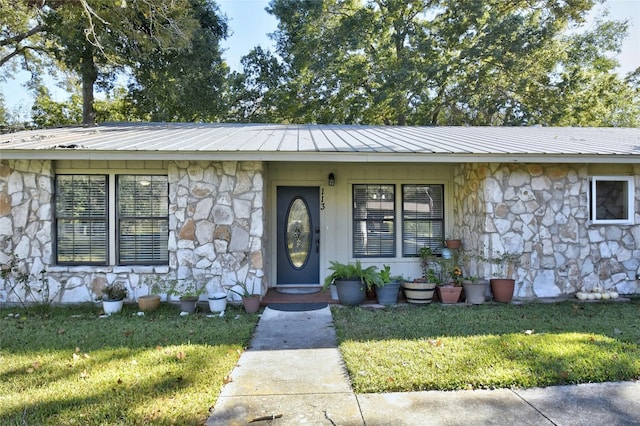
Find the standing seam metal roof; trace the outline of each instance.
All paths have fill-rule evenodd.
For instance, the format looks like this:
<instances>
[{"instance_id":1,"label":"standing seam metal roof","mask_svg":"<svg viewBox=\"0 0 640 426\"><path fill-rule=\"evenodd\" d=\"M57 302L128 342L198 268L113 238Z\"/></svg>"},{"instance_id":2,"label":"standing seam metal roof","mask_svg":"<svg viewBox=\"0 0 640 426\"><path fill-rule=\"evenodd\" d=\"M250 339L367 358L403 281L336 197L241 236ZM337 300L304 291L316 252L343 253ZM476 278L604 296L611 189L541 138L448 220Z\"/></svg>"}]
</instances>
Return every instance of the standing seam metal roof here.
<instances>
[{"instance_id":1,"label":"standing seam metal roof","mask_svg":"<svg viewBox=\"0 0 640 426\"><path fill-rule=\"evenodd\" d=\"M347 161L343 154L349 154L348 161L376 161L377 156L386 161L405 161L409 154L417 162L416 155L423 161L447 158L451 161L481 161L480 156L498 159L503 156L514 161L531 157L578 160L582 157L611 157L633 162L640 162L640 128L503 127L402 127L380 126L242 124L150 123L107 123L91 128L75 127L27 131L0 135L0 158L26 158L28 154L50 152L57 158L63 157L60 151L69 151L68 156L80 158L83 153L109 153L150 154L177 153L186 159L191 154L210 154L233 153L242 154L245 159L252 155L258 158L279 161L275 153L290 154L284 161L303 158L308 161L315 161L320 153L326 161L328 155L342 154L338 161Z\"/></svg>"}]
</instances>

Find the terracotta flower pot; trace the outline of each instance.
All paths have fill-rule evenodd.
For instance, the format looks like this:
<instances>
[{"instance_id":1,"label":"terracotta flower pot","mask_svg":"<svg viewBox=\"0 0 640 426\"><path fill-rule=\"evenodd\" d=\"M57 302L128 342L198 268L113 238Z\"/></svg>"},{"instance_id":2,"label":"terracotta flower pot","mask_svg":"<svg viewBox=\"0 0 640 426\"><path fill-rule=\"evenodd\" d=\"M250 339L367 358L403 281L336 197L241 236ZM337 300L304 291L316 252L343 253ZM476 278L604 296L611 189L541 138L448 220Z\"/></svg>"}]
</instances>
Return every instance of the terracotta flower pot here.
<instances>
[{"instance_id":1,"label":"terracotta flower pot","mask_svg":"<svg viewBox=\"0 0 640 426\"><path fill-rule=\"evenodd\" d=\"M451 240L445 240L445 244L447 248L452 249L459 249L461 246L461 240L459 239L453 239Z\"/></svg>"},{"instance_id":2,"label":"terracotta flower pot","mask_svg":"<svg viewBox=\"0 0 640 426\"><path fill-rule=\"evenodd\" d=\"M515 285L515 279L491 279L490 282L491 289L495 301L498 302L508 303L512 301Z\"/></svg>"},{"instance_id":3,"label":"terracotta flower pot","mask_svg":"<svg viewBox=\"0 0 640 426\"><path fill-rule=\"evenodd\" d=\"M453 304L457 303L460 297L462 291L462 287L448 286L438 287L437 290L441 303L446 304Z\"/></svg>"},{"instance_id":4,"label":"terracotta flower pot","mask_svg":"<svg viewBox=\"0 0 640 426\"><path fill-rule=\"evenodd\" d=\"M242 300L243 305L246 313L255 313L259 310L260 304L260 295L255 294L249 297L243 297Z\"/></svg>"}]
</instances>

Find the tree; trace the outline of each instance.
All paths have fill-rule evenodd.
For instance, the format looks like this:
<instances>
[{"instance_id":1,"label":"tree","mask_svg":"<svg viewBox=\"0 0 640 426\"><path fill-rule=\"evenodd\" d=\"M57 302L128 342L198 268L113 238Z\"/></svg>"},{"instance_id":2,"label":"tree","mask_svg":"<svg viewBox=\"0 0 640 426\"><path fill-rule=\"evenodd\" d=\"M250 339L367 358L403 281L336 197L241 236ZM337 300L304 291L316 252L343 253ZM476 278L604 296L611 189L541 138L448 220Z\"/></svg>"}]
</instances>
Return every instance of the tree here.
<instances>
[{"instance_id":1,"label":"tree","mask_svg":"<svg viewBox=\"0 0 640 426\"><path fill-rule=\"evenodd\" d=\"M43 85L38 88L38 92L32 110L32 119L35 125L39 127L54 127L70 125L76 125L80 122L82 117L81 102L80 97L77 93L72 95L68 101L64 102L57 102L52 100L48 89Z\"/></svg>"},{"instance_id":2,"label":"tree","mask_svg":"<svg viewBox=\"0 0 640 426\"><path fill-rule=\"evenodd\" d=\"M46 43L42 36L42 9L33 1L22 1L0 0L0 36L0 66L3 70L0 79L4 80L12 75L21 66L27 69L38 64L41 58L41 54L46 50Z\"/></svg>"},{"instance_id":3,"label":"tree","mask_svg":"<svg viewBox=\"0 0 640 426\"><path fill-rule=\"evenodd\" d=\"M122 70L128 69L134 79L132 100L138 102L138 108L148 111L151 117L157 116L161 119L179 119L190 113L182 107L193 107L185 100L200 99L200 110L203 102L212 100L210 83L220 82L221 62L217 43L220 39L226 36L226 23L216 15L217 9L214 4L204 0L150 0L129 3L122 1L119 7L113 7L112 0L81 0L77 2L69 2L47 15L45 29L61 48L57 52L57 58L81 75L83 87L83 123L90 124L94 122L93 91L95 84L107 88L112 87L114 77ZM148 102L155 103L157 110L170 109L170 113L154 114ZM184 82L191 78L195 80L190 87ZM193 85L201 84L200 91L193 89Z\"/></svg>"},{"instance_id":4,"label":"tree","mask_svg":"<svg viewBox=\"0 0 640 426\"><path fill-rule=\"evenodd\" d=\"M287 105L286 98L286 92L279 89L286 87L286 71L275 56L269 51L257 46L241 59L243 67L243 73L234 72L229 75L228 109L226 119L233 122L278 122L284 119L281 112L275 105Z\"/></svg>"},{"instance_id":5,"label":"tree","mask_svg":"<svg viewBox=\"0 0 640 426\"><path fill-rule=\"evenodd\" d=\"M127 70L131 76L133 92L130 101L135 102L139 113L160 119L210 119L219 115L221 106L215 103L221 98L219 91L225 90L224 77L227 71L220 56L219 41L227 35L226 21L218 15L217 5L209 0L159 0L127 1L101 0L49 1L23 0L12 3L11 8L6 0L0 0L3 12L0 45L0 61L5 77L13 70L6 65L16 66L15 58L22 58L23 68L36 64L33 52L55 59L61 66L74 71L82 78L83 124L91 124L95 121L94 92L98 88L109 92L113 87L115 78Z\"/></svg>"},{"instance_id":6,"label":"tree","mask_svg":"<svg viewBox=\"0 0 640 426\"><path fill-rule=\"evenodd\" d=\"M280 21L274 36L282 63L280 67L287 70L285 88L269 89L293 94L289 97L261 95L259 110L278 110L285 121L391 124L507 125L569 123L600 125L633 121L628 118L634 107L620 108L620 103L634 90L614 73L615 61L602 61L606 53L617 50L626 31L625 23L602 23L594 32L567 37L567 28L580 26L595 1L517 0L507 2L500 0L346 0L308 1L272 0L268 9ZM569 93L577 104L586 107L597 97L600 106L590 115L562 108L566 101L561 95ZM595 51L592 55L579 56L579 63L567 56L575 48Z\"/></svg>"},{"instance_id":7,"label":"tree","mask_svg":"<svg viewBox=\"0 0 640 426\"><path fill-rule=\"evenodd\" d=\"M227 75L229 71L221 56L219 41L227 36L227 26L225 21L217 15L218 10L215 5L205 0L190 0L191 15L190 34L181 47L169 49L165 48L153 48L138 52L132 50L130 54L137 62L129 64L134 81L129 86L129 99L137 116L154 121L219 121L228 108L224 101L227 90Z\"/></svg>"}]
</instances>

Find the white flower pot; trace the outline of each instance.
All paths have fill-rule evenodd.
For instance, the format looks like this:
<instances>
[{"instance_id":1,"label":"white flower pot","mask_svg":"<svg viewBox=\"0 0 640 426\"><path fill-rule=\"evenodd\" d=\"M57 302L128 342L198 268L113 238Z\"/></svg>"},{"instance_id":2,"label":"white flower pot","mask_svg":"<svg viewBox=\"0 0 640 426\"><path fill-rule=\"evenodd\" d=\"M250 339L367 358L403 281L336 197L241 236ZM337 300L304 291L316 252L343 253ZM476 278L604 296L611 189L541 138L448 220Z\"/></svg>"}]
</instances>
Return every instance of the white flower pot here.
<instances>
[{"instance_id":1,"label":"white flower pot","mask_svg":"<svg viewBox=\"0 0 640 426\"><path fill-rule=\"evenodd\" d=\"M212 296L208 298L209 305L211 312L223 312L226 308L227 298L227 294L223 292L216 292Z\"/></svg>"},{"instance_id":2,"label":"white flower pot","mask_svg":"<svg viewBox=\"0 0 640 426\"><path fill-rule=\"evenodd\" d=\"M123 300L103 300L103 309L104 313L108 315L121 312L123 305Z\"/></svg>"}]
</instances>

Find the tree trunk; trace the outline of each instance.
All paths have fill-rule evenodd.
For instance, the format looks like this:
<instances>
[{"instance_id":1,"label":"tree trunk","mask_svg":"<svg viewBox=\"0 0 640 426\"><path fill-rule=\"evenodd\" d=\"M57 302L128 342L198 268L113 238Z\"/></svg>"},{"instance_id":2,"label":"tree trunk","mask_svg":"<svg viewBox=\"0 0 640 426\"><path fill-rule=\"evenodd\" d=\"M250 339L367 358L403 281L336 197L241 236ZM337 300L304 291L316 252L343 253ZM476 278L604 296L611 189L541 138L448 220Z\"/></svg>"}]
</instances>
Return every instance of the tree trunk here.
<instances>
[{"instance_id":1,"label":"tree trunk","mask_svg":"<svg viewBox=\"0 0 640 426\"><path fill-rule=\"evenodd\" d=\"M82 124L85 126L91 126L95 125L95 112L93 107L94 99L94 84L97 78L97 71L94 60L93 53L93 47L88 41L84 44L86 48L82 57L82 65L81 70L83 105L83 117Z\"/></svg>"}]
</instances>

